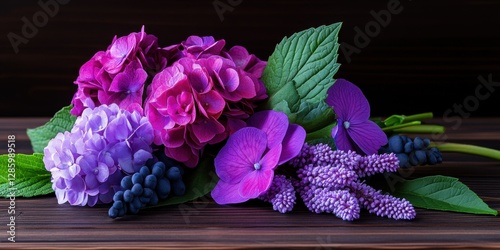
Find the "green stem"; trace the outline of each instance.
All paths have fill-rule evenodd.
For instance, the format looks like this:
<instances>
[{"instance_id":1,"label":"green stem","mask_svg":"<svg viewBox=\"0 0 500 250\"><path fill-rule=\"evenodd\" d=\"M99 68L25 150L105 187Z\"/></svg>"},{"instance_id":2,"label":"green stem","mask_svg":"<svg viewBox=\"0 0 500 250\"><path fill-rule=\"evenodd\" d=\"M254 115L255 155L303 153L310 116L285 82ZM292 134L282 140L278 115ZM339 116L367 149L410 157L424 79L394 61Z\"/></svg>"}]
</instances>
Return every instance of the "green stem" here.
<instances>
[{"instance_id":1,"label":"green stem","mask_svg":"<svg viewBox=\"0 0 500 250\"><path fill-rule=\"evenodd\" d=\"M333 123L324 127L323 128L307 134L306 137L306 141L315 140L315 139L319 139L331 136L331 132L333 128L336 124L336 122Z\"/></svg>"},{"instance_id":2,"label":"green stem","mask_svg":"<svg viewBox=\"0 0 500 250\"><path fill-rule=\"evenodd\" d=\"M439 149L440 151L445 152L451 152L462 153L481 156L497 160L500 160L500 151L494 149L478 146L466 144L452 143L443 143L441 144L431 143L430 147L435 147Z\"/></svg>"},{"instance_id":3,"label":"green stem","mask_svg":"<svg viewBox=\"0 0 500 250\"><path fill-rule=\"evenodd\" d=\"M420 125L422 123L419 121L412 121L414 122L405 123L388 127L381 128L384 132L396 130L394 129L397 129L412 126Z\"/></svg>"},{"instance_id":4,"label":"green stem","mask_svg":"<svg viewBox=\"0 0 500 250\"><path fill-rule=\"evenodd\" d=\"M415 126L411 126L400 128L394 129L393 132L398 133L415 133L432 134L436 133L437 134L441 134L445 132L445 130L444 126L436 125L417 125Z\"/></svg>"},{"instance_id":5,"label":"green stem","mask_svg":"<svg viewBox=\"0 0 500 250\"><path fill-rule=\"evenodd\" d=\"M433 113L431 112L425 112L427 113L413 114L415 115L405 116L404 121L405 123L415 121L421 121L427 119L433 118Z\"/></svg>"}]
</instances>

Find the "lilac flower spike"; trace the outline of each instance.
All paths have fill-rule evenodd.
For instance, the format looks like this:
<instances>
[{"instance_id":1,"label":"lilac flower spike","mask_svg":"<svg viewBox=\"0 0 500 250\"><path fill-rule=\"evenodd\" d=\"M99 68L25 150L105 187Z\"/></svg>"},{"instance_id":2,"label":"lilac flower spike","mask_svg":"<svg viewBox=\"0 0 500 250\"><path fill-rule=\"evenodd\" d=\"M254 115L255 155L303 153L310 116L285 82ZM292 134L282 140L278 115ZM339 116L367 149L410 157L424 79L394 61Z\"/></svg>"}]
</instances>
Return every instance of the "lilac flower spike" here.
<instances>
[{"instance_id":1,"label":"lilac flower spike","mask_svg":"<svg viewBox=\"0 0 500 250\"><path fill-rule=\"evenodd\" d=\"M326 103L333 108L337 116L337 126L333 127L332 134L337 148L344 151L351 150L364 154L369 155L377 153L381 146L385 145L388 140L386 135L377 124L369 120L370 116L370 106L367 99L358 87L346 80L342 79L337 79L335 83L328 91Z\"/></svg>"},{"instance_id":2,"label":"lilac flower spike","mask_svg":"<svg viewBox=\"0 0 500 250\"><path fill-rule=\"evenodd\" d=\"M399 166L399 161L393 153L389 154L362 156L352 151L333 150L326 144L309 145L306 143L298 156L290 162L295 168L299 179L293 183L307 208L311 211L317 213L332 213L342 219L351 221L358 218L360 214L360 209L364 208L378 216L384 216L395 219L414 219L416 213L411 203L404 199L400 199L384 194L365 184L360 178L378 173L389 172L395 172Z\"/></svg>"},{"instance_id":3,"label":"lilac flower spike","mask_svg":"<svg viewBox=\"0 0 500 250\"><path fill-rule=\"evenodd\" d=\"M283 113L269 110L255 113L248 121L249 127L242 128L231 135L225 145L219 152L214 161L216 172L220 179L216 186L212 191L212 198L219 204L227 204L244 202L250 199L256 198L265 193L270 187L274 177L274 171L276 167L298 155L305 139L305 131L302 127L294 125L289 125L287 116ZM283 197L283 199L291 202L291 198Z\"/></svg>"}]
</instances>

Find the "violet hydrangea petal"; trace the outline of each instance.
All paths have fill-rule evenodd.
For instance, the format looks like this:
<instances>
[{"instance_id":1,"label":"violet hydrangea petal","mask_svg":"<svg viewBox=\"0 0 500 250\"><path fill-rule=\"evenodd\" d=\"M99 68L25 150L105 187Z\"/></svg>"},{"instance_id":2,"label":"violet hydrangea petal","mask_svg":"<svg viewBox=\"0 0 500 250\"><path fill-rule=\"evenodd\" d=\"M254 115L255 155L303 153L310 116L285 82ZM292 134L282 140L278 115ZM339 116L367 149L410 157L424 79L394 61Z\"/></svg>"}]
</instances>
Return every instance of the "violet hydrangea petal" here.
<instances>
[{"instance_id":1,"label":"violet hydrangea petal","mask_svg":"<svg viewBox=\"0 0 500 250\"><path fill-rule=\"evenodd\" d=\"M249 198L245 198L240 195L238 187L239 187L239 183L233 184L228 183L223 181L219 181L211 192L211 195L215 202L222 205L225 204L241 203L246 201L250 199Z\"/></svg>"},{"instance_id":2,"label":"violet hydrangea petal","mask_svg":"<svg viewBox=\"0 0 500 250\"><path fill-rule=\"evenodd\" d=\"M265 111L261 111L254 114L249 118L247 122L248 126L257 128L265 132L267 136L268 144L268 148L272 148L278 144L281 144L286 134L289 124L287 116L284 113L271 110L267 110Z\"/></svg>"},{"instance_id":3,"label":"violet hydrangea petal","mask_svg":"<svg viewBox=\"0 0 500 250\"><path fill-rule=\"evenodd\" d=\"M248 127L241 129L232 135L227 141L225 146L218 153L214 161L217 175L219 176L221 180L230 183L238 183L249 173L254 170L254 164L259 162L260 159L266 148L267 138L265 133L257 128Z\"/></svg>"},{"instance_id":4,"label":"violet hydrangea petal","mask_svg":"<svg viewBox=\"0 0 500 250\"><path fill-rule=\"evenodd\" d=\"M268 190L272 182L274 174L274 170L264 169L260 170L255 170L251 172L242 179L239 185L239 192L242 197L250 199L252 198L256 198Z\"/></svg>"},{"instance_id":5,"label":"violet hydrangea petal","mask_svg":"<svg viewBox=\"0 0 500 250\"><path fill-rule=\"evenodd\" d=\"M345 121L349 121L351 123L355 123L362 122L369 119L370 113L370 106L367 99L359 88L359 87L344 79L337 79L333 85L328 91L326 102L328 105L332 106L337 116L338 117Z\"/></svg>"},{"instance_id":6,"label":"violet hydrangea petal","mask_svg":"<svg viewBox=\"0 0 500 250\"><path fill-rule=\"evenodd\" d=\"M280 165L288 161L293 158L299 154L305 141L306 133L304 128L296 124L290 124L282 143L282 151L281 156L279 160L278 165Z\"/></svg>"},{"instance_id":7,"label":"violet hydrangea petal","mask_svg":"<svg viewBox=\"0 0 500 250\"><path fill-rule=\"evenodd\" d=\"M332 137L334 138L335 146L340 150L346 151L351 150L355 151L355 146L353 145L348 133L344 126L340 125L336 125L332 130ZM339 118L339 124L343 123L342 122Z\"/></svg>"},{"instance_id":8,"label":"violet hydrangea petal","mask_svg":"<svg viewBox=\"0 0 500 250\"><path fill-rule=\"evenodd\" d=\"M382 131L380 127L372 121L366 120L365 122L358 124L351 124L347 132L352 139L356 144L365 154L369 155L377 153L381 146L387 144L388 140L386 134Z\"/></svg>"},{"instance_id":9,"label":"violet hydrangea petal","mask_svg":"<svg viewBox=\"0 0 500 250\"><path fill-rule=\"evenodd\" d=\"M261 164L261 169L264 170L274 169L278 166L278 162L280 158L282 151L282 145L278 145L266 152L265 154L259 162L260 166ZM255 169L255 164L254 167Z\"/></svg>"}]
</instances>

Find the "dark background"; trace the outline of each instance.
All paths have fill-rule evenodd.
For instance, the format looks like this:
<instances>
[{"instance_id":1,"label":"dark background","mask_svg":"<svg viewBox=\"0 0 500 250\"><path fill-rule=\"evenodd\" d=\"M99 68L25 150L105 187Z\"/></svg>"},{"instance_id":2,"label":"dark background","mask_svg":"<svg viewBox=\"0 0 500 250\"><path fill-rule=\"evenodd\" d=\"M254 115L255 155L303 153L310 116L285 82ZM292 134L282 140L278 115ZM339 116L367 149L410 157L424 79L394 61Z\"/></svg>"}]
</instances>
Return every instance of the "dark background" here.
<instances>
[{"instance_id":1,"label":"dark background","mask_svg":"<svg viewBox=\"0 0 500 250\"><path fill-rule=\"evenodd\" d=\"M146 32L158 36L161 47L181 42L190 35L210 35L218 39L225 39L228 46L242 45L265 61L283 37L308 28L338 22L343 23L338 40L354 46L355 26L364 30L366 24L374 19L370 13L387 9L388 1L281 0L277 1L244 0L170 1L134 1L72 0L60 6L56 14L29 39L29 43L19 45L19 52L15 53L7 37L12 32L22 36L23 16L30 20L39 12L43 11L37 1L1 0L0 5L0 81L1 87L0 116L52 116L57 110L69 104L76 87L73 83L81 66L97 51L106 49L115 35L121 36L140 31L141 26L145 25ZM401 0L402 11L392 16L389 24L379 32L359 54L352 54L350 64L340 50L339 61L342 65L335 77L348 79L360 87L364 92L371 104L372 116L386 116L394 113L407 114L432 111L438 117L457 104L463 104L465 100L472 100L479 82L477 77L492 75L494 81L500 81L500 17L500 1L490 0L449 0L443 1ZM499 115L500 86L496 91L468 112L473 117ZM217 2L235 5L232 10L224 12L222 22L212 3Z\"/></svg>"}]
</instances>

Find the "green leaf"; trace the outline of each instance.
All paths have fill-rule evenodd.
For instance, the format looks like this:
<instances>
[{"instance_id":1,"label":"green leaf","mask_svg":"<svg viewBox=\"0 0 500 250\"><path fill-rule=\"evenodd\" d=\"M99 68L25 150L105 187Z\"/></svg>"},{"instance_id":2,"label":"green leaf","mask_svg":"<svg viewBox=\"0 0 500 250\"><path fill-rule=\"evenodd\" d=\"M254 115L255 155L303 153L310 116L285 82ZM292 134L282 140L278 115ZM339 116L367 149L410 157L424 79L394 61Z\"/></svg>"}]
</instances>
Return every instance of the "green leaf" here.
<instances>
[{"instance_id":1,"label":"green leaf","mask_svg":"<svg viewBox=\"0 0 500 250\"><path fill-rule=\"evenodd\" d=\"M72 107L71 105L65 107L60 110L45 124L39 127L31 129L27 129L27 134L31 142L34 153L43 153L43 149L47 146L48 142L53 138L60 132L70 131L72 128L77 118L69 113Z\"/></svg>"},{"instance_id":2,"label":"green leaf","mask_svg":"<svg viewBox=\"0 0 500 250\"><path fill-rule=\"evenodd\" d=\"M497 215L498 211L492 209L480 198L464 184L456 178L446 176L436 175L434 176L429 176L401 182L396 185L393 195L397 197L404 198L411 202L413 206L428 209L477 214L482 214Z\"/></svg>"},{"instance_id":3,"label":"green leaf","mask_svg":"<svg viewBox=\"0 0 500 250\"><path fill-rule=\"evenodd\" d=\"M202 159L202 161L195 168L191 169L187 169L183 176L183 180L186 186L186 193L181 196L173 196L164 200L159 202L159 204L151 207L165 206L185 203L196 199L206 195L212 191L216 184L218 180L218 178L215 172L214 163L214 158L207 156Z\"/></svg>"},{"instance_id":4,"label":"green leaf","mask_svg":"<svg viewBox=\"0 0 500 250\"><path fill-rule=\"evenodd\" d=\"M266 67L263 73L262 79L266 87L269 97L266 104L264 105L266 109L275 109L278 104L282 104L282 100L287 100L289 110L291 114L296 114L297 122L301 125L309 132L314 130L321 126L314 125L324 117L322 116L312 119L311 112L304 112L304 105L312 107L321 107L320 110L324 110L322 106L324 102L328 88L332 86L334 82L333 76L338 70L340 66L337 62L339 44L338 43L338 32L340 31L341 23L335 23L330 25L311 28L294 34L288 38L286 37L278 44L269 59ZM308 107L307 111L314 110ZM319 114L316 110L314 114Z\"/></svg>"},{"instance_id":5,"label":"green leaf","mask_svg":"<svg viewBox=\"0 0 500 250\"><path fill-rule=\"evenodd\" d=\"M0 155L0 172L6 174L0 175L0 196L5 198L9 197L11 192L15 192L15 197L30 197L48 194L53 192L51 180L51 173L45 169L43 161L43 154L36 153L32 155L20 154L16 154L9 163L9 155Z\"/></svg>"},{"instance_id":6,"label":"green leaf","mask_svg":"<svg viewBox=\"0 0 500 250\"><path fill-rule=\"evenodd\" d=\"M316 131L332 123L335 119L335 115L332 108L328 106L325 102L319 102L313 103L309 101L304 101L306 102L301 103L301 106L299 110L296 114L296 119L295 123L300 124L305 127L308 127L310 131Z\"/></svg>"}]
</instances>

